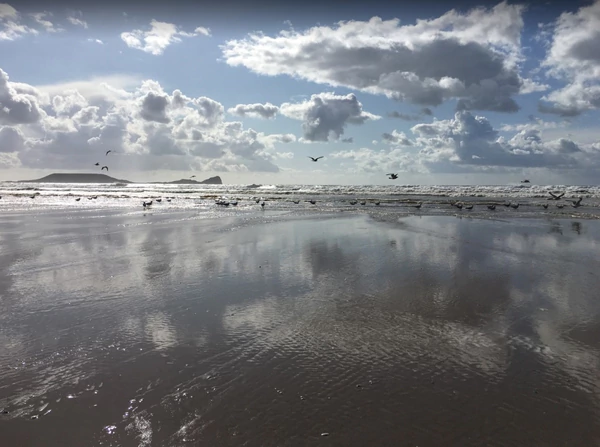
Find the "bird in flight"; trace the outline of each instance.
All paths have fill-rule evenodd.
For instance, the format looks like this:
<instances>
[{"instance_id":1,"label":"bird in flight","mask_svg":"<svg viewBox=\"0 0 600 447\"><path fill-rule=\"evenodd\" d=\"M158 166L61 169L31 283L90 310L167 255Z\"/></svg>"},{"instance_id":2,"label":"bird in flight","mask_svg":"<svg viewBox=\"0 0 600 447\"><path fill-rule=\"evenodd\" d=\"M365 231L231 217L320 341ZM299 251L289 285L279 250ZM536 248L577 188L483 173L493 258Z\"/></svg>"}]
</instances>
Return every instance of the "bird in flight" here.
<instances>
[{"instance_id":1,"label":"bird in flight","mask_svg":"<svg viewBox=\"0 0 600 447\"><path fill-rule=\"evenodd\" d=\"M95 166L99 166L100 165L97 161L97 163L95 163Z\"/></svg>"},{"instance_id":2,"label":"bird in flight","mask_svg":"<svg viewBox=\"0 0 600 447\"><path fill-rule=\"evenodd\" d=\"M102 170L106 169L108 173L108 167L106 166L104 166L100 169Z\"/></svg>"},{"instance_id":3,"label":"bird in flight","mask_svg":"<svg viewBox=\"0 0 600 447\"><path fill-rule=\"evenodd\" d=\"M106 152L106 156L107 155L111 152L113 151L109 150Z\"/></svg>"},{"instance_id":4,"label":"bird in flight","mask_svg":"<svg viewBox=\"0 0 600 447\"><path fill-rule=\"evenodd\" d=\"M526 179L524 180L522 180L521 183L530 183L530 180Z\"/></svg>"},{"instance_id":5,"label":"bird in flight","mask_svg":"<svg viewBox=\"0 0 600 447\"><path fill-rule=\"evenodd\" d=\"M197 176L193 175L189 178L194 178Z\"/></svg>"},{"instance_id":6,"label":"bird in flight","mask_svg":"<svg viewBox=\"0 0 600 447\"><path fill-rule=\"evenodd\" d=\"M320 159L324 157L322 156L316 157L316 158L309 156L307 157L310 158L313 162L317 162Z\"/></svg>"},{"instance_id":7,"label":"bird in flight","mask_svg":"<svg viewBox=\"0 0 600 447\"><path fill-rule=\"evenodd\" d=\"M557 195L552 192L549 191L549 195L550 193L551 197L547 199L549 200L558 200L564 196L565 192L561 193L562 194Z\"/></svg>"},{"instance_id":8,"label":"bird in flight","mask_svg":"<svg viewBox=\"0 0 600 447\"><path fill-rule=\"evenodd\" d=\"M584 197L579 197L578 200L574 201L573 202L572 206L575 208L579 207L580 205L581 207L581 202L583 198Z\"/></svg>"},{"instance_id":9,"label":"bird in flight","mask_svg":"<svg viewBox=\"0 0 600 447\"><path fill-rule=\"evenodd\" d=\"M389 179L396 179L398 178L398 174L390 173L389 174L385 174L389 176Z\"/></svg>"}]
</instances>

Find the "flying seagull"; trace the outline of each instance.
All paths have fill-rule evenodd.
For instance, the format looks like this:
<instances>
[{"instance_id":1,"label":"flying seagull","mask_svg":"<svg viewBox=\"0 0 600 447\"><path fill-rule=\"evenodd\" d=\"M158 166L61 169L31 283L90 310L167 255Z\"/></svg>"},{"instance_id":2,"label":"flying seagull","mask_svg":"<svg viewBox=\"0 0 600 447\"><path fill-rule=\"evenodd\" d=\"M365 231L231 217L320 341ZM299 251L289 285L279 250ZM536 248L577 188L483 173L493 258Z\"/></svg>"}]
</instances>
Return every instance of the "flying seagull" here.
<instances>
[{"instance_id":1,"label":"flying seagull","mask_svg":"<svg viewBox=\"0 0 600 447\"><path fill-rule=\"evenodd\" d=\"M109 150L106 152L106 156L107 155L111 152L113 151Z\"/></svg>"},{"instance_id":2,"label":"flying seagull","mask_svg":"<svg viewBox=\"0 0 600 447\"><path fill-rule=\"evenodd\" d=\"M564 196L565 192L561 193L562 194L557 195L552 192L549 191L549 195L550 193L551 197L547 199L549 200L558 200Z\"/></svg>"},{"instance_id":3,"label":"flying seagull","mask_svg":"<svg viewBox=\"0 0 600 447\"><path fill-rule=\"evenodd\" d=\"M396 179L398 178L398 174L392 173L388 173L390 174L385 174L389 176L389 179Z\"/></svg>"},{"instance_id":4,"label":"flying seagull","mask_svg":"<svg viewBox=\"0 0 600 447\"><path fill-rule=\"evenodd\" d=\"M579 208L577 207L581 206L581 202L583 198L584 197L579 197L578 200L574 201L573 202L572 206L575 208Z\"/></svg>"},{"instance_id":5,"label":"flying seagull","mask_svg":"<svg viewBox=\"0 0 600 447\"><path fill-rule=\"evenodd\" d=\"M310 158L313 162L317 162L320 159L324 157L322 156L316 157L316 158L309 156L307 157Z\"/></svg>"},{"instance_id":6,"label":"flying seagull","mask_svg":"<svg viewBox=\"0 0 600 447\"><path fill-rule=\"evenodd\" d=\"M99 166L100 165L97 161L97 163L95 163L95 166Z\"/></svg>"},{"instance_id":7,"label":"flying seagull","mask_svg":"<svg viewBox=\"0 0 600 447\"><path fill-rule=\"evenodd\" d=\"M197 176L193 175L189 178L194 178Z\"/></svg>"},{"instance_id":8,"label":"flying seagull","mask_svg":"<svg viewBox=\"0 0 600 447\"><path fill-rule=\"evenodd\" d=\"M108 167L106 166L104 166L100 169L102 170L106 169L108 173Z\"/></svg>"},{"instance_id":9,"label":"flying seagull","mask_svg":"<svg viewBox=\"0 0 600 447\"><path fill-rule=\"evenodd\" d=\"M526 179L524 180L522 180L521 183L530 183L530 180Z\"/></svg>"}]
</instances>

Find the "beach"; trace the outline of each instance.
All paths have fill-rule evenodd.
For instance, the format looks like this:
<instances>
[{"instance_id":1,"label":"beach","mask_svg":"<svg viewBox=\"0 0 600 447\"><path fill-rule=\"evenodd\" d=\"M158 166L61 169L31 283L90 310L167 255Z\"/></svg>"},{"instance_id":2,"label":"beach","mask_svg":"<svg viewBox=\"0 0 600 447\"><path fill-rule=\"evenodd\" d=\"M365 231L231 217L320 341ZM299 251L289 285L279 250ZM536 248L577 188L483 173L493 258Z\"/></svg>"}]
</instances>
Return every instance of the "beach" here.
<instances>
[{"instance_id":1,"label":"beach","mask_svg":"<svg viewBox=\"0 0 600 447\"><path fill-rule=\"evenodd\" d=\"M206 213L184 208L165 212L94 209L7 211L0 214L0 406L0 445L13 446L368 446L600 446L600 277L600 223L597 219L532 218L475 218L447 215L271 210Z\"/></svg>"}]
</instances>

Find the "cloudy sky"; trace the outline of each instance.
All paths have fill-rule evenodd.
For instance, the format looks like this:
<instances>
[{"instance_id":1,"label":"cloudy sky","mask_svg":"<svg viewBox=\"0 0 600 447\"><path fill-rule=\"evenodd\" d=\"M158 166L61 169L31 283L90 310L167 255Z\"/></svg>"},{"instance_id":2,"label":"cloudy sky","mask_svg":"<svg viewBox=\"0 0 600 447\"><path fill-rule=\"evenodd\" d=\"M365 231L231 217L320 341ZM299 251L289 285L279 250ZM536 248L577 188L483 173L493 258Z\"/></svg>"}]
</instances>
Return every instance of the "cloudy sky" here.
<instances>
[{"instance_id":1,"label":"cloudy sky","mask_svg":"<svg viewBox=\"0 0 600 447\"><path fill-rule=\"evenodd\" d=\"M93 6L84 3L24 1L0 4L0 181L30 178L53 172L97 172L96 161L109 163L111 176L139 181L220 175L226 183L267 183L387 184L386 172L398 172L400 183L445 184L505 184L529 178L536 183L596 184L600 179L600 1L535 3L422 1L418 2L346 1L342 9L327 2L244 2L233 0L153 3L125 0ZM307 156L325 156L313 164Z\"/></svg>"}]
</instances>

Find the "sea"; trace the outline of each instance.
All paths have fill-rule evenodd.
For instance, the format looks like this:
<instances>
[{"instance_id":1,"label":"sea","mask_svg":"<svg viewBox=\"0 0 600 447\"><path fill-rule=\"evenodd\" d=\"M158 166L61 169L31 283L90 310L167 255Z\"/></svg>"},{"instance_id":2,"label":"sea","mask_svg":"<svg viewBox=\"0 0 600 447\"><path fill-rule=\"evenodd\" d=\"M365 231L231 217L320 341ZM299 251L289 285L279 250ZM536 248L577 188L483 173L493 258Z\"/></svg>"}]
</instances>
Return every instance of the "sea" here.
<instances>
[{"instance_id":1,"label":"sea","mask_svg":"<svg viewBox=\"0 0 600 447\"><path fill-rule=\"evenodd\" d=\"M249 213L269 211L294 212L353 212L436 215L448 215L486 217L550 217L600 219L600 186L588 185L554 185L520 184L492 185L413 185L407 184L385 185L283 185L261 184L239 185L228 184L216 185L182 185L145 183L55 183L1 182L0 187L0 211L9 212L56 210L74 211L80 209L109 209L126 213L164 213L193 210L208 217L224 213ZM552 200L550 193L564 194L560 200ZM582 197L581 206L573 208L573 201ZM464 205L462 209L452 205L458 202ZM488 209L488 205L497 205L495 210ZM152 206L144 207L143 202L150 202Z\"/></svg>"}]
</instances>

